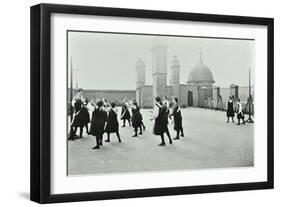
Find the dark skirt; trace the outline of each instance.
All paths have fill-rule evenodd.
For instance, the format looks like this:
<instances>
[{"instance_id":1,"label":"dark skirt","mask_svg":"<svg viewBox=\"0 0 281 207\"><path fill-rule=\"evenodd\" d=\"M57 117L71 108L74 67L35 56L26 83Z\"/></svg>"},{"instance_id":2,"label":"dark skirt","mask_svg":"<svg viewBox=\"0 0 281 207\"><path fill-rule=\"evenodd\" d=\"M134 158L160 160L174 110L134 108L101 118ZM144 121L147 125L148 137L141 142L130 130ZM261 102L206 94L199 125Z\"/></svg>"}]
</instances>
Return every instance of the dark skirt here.
<instances>
[{"instance_id":1,"label":"dark skirt","mask_svg":"<svg viewBox=\"0 0 281 207\"><path fill-rule=\"evenodd\" d=\"M234 111L234 105L233 101L228 101L227 104L227 109L226 116L229 117L234 117L235 116Z\"/></svg>"},{"instance_id":2,"label":"dark skirt","mask_svg":"<svg viewBox=\"0 0 281 207\"><path fill-rule=\"evenodd\" d=\"M234 112L233 108L231 108L227 110L226 115L228 117L234 117Z\"/></svg>"},{"instance_id":3,"label":"dark skirt","mask_svg":"<svg viewBox=\"0 0 281 207\"><path fill-rule=\"evenodd\" d=\"M115 133L119 131L119 124L117 118L117 114L115 112L111 111L110 110L108 117L106 126L105 131L105 132L110 133Z\"/></svg>"},{"instance_id":4,"label":"dark skirt","mask_svg":"<svg viewBox=\"0 0 281 207\"><path fill-rule=\"evenodd\" d=\"M165 121L156 119L155 122L153 130L153 133L156 135L160 135L164 134L164 133L167 129L167 124L165 124Z\"/></svg>"},{"instance_id":5,"label":"dark skirt","mask_svg":"<svg viewBox=\"0 0 281 207\"><path fill-rule=\"evenodd\" d=\"M182 118L181 114L176 114L178 115L174 115L174 130L179 131L177 130L181 130L183 128L182 125Z\"/></svg>"},{"instance_id":6,"label":"dark skirt","mask_svg":"<svg viewBox=\"0 0 281 207\"><path fill-rule=\"evenodd\" d=\"M83 118L83 114L81 113L81 109L79 112L74 114L72 125L74 127L81 127L85 126L85 123Z\"/></svg>"},{"instance_id":7,"label":"dark skirt","mask_svg":"<svg viewBox=\"0 0 281 207\"><path fill-rule=\"evenodd\" d=\"M90 115L87 108L85 107L82 108L80 114L81 112L82 119L84 123L84 125L88 124L90 121Z\"/></svg>"},{"instance_id":8,"label":"dark skirt","mask_svg":"<svg viewBox=\"0 0 281 207\"><path fill-rule=\"evenodd\" d=\"M240 113L237 113L237 119L244 119L244 115L241 111Z\"/></svg>"},{"instance_id":9,"label":"dark skirt","mask_svg":"<svg viewBox=\"0 0 281 207\"><path fill-rule=\"evenodd\" d=\"M127 120L131 118L131 116L129 110L127 109L122 108L121 115L122 116L121 119L124 120L124 119Z\"/></svg>"},{"instance_id":10,"label":"dark skirt","mask_svg":"<svg viewBox=\"0 0 281 207\"><path fill-rule=\"evenodd\" d=\"M105 111L99 110L100 111L95 110L93 113L91 123L90 131L89 133L94 136L99 136L103 135L106 121L107 119L107 115Z\"/></svg>"},{"instance_id":11,"label":"dark skirt","mask_svg":"<svg viewBox=\"0 0 281 207\"><path fill-rule=\"evenodd\" d=\"M142 116L140 112L139 111L134 113L133 112L132 119L132 125L134 128L139 127L141 126L142 122Z\"/></svg>"},{"instance_id":12,"label":"dark skirt","mask_svg":"<svg viewBox=\"0 0 281 207\"><path fill-rule=\"evenodd\" d=\"M153 131L154 134L157 135L161 135L165 132L168 131L168 114L163 110L164 111L159 110L159 114L157 118L155 120Z\"/></svg>"}]
</instances>

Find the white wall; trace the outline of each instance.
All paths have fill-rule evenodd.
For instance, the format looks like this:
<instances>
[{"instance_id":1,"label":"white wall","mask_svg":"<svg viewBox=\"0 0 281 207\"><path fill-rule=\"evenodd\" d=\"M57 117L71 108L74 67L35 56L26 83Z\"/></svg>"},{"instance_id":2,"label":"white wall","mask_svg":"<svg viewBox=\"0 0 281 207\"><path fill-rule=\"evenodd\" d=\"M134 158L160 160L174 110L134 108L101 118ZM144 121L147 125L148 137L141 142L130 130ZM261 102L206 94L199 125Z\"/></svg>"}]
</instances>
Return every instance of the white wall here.
<instances>
[{"instance_id":1,"label":"white wall","mask_svg":"<svg viewBox=\"0 0 281 207\"><path fill-rule=\"evenodd\" d=\"M29 7L40 2L77 4L118 7L126 7L144 9L169 10L190 12L211 13L252 16L275 17L275 23L275 57L280 57L281 17L280 6L277 0L255 1L237 0L233 1L219 0L182 0L163 1L149 0L105 0L94 1L96 0L42 1L7 0L1 1L0 22L1 20L0 44L1 58L0 67L1 73L0 77L1 95L2 99L1 103L0 168L0 206L37 206L28 200L29 188ZM280 127L281 119L276 115L280 115L280 107L275 107L275 161L276 165L275 172L275 190L255 191L227 193L217 193L201 195L189 195L169 197L164 197L132 199L109 201L89 202L65 204L56 204L52 206L55 206L137 206L226 206L230 207L235 206L264 206L269 205L276 206L280 206L281 198L280 180L281 170L281 154ZM275 105L281 102L280 97L281 84L280 75L281 60L276 58L275 61Z\"/></svg>"}]
</instances>

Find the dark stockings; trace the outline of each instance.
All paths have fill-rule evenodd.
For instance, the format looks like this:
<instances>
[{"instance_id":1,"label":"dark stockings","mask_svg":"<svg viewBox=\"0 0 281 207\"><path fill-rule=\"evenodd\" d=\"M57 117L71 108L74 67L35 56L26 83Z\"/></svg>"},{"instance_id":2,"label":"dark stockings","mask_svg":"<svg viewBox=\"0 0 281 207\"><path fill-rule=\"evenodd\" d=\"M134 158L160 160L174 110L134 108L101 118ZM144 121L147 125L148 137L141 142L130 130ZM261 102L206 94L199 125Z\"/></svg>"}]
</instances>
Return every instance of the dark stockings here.
<instances>
[{"instance_id":1,"label":"dark stockings","mask_svg":"<svg viewBox=\"0 0 281 207\"><path fill-rule=\"evenodd\" d=\"M80 132L79 137L82 138L83 132L83 127L79 127L80 128ZM74 133L76 136L77 129L78 127L74 127Z\"/></svg>"},{"instance_id":2,"label":"dark stockings","mask_svg":"<svg viewBox=\"0 0 281 207\"><path fill-rule=\"evenodd\" d=\"M86 131L86 133L89 134L88 125L88 124L85 125Z\"/></svg>"},{"instance_id":3,"label":"dark stockings","mask_svg":"<svg viewBox=\"0 0 281 207\"><path fill-rule=\"evenodd\" d=\"M138 135L138 127L134 127L135 135L134 133L133 137L137 137Z\"/></svg>"},{"instance_id":4,"label":"dark stockings","mask_svg":"<svg viewBox=\"0 0 281 207\"><path fill-rule=\"evenodd\" d=\"M142 135L142 126L140 126L139 129L140 129L140 133L138 134Z\"/></svg>"},{"instance_id":5,"label":"dark stockings","mask_svg":"<svg viewBox=\"0 0 281 207\"><path fill-rule=\"evenodd\" d=\"M99 136L99 139L100 143L99 143L102 147L103 143L103 136L101 136L103 135Z\"/></svg>"},{"instance_id":6,"label":"dark stockings","mask_svg":"<svg viewBox=\"0 0 281 207\"><path fill-rule=\"evenodd\" d=\"M181 130L177 130L176 140L177 139L179 139L180 131Z\"/></svg>"},{"instance_id":7,"label":"dark stockings","mask_svg":"<svg viewBox=\"0 0 281 207\"><path fill-rule=\"evenodd\" d=\"M183 128L180 128L180 129L176 130L177 134L176 137L174 139L179 139L180 136L184 137ZM180 135L181 134L181 135Z\"/></svg>"},{"instance_id":8,"label":"dark stockings","mask_svg":"<svg viewBox=\"0 0 281 207\"><path fill-rule=\"evenodd\" d=\"M240 118L238 118L238 124L236 125L240 125L240 119L244 122L241 123L245 124L245 122L244 117Z\"/></svg>"},{"instance_id":9,"label":"dark stockings","mask_svg":"<svg viewBox=\"0 0 281 207\"><path fill-rule=\"evenodd\" d=\"M141 126L143 129L144 132L145 130L145 126L142 120L141 122Z\"/></svg>"},{"instance_id":10,"label":"dark stockings","mask_svg":"<svg viewBox=\"0 0 281 207\"><path fill-rule=\"evenodd\" d=\"M169 139L170 144L172 144L172 140L170 135L168 127L167 127L165 131L165 132L167 135Z\"/></svg>"},{"instance_id":11,"label":"dark stockings","mask_svg":"<svg viewBox=\"0 0 281 207\"><path fill-rule=\"evenodd\" d=\"M183 128L180 129L181 135L181 137L184 137Z\"/></svg>"},{"instance_id":12,"label":"dark stockings","mask_svg":"<svg viewBox=\"0 0 281 207\"><path fill-rule=\"evenodd\" d=\"M160 135L161 139L161 143L157 146L165 146L164 134L162 134Z\"/></svg>"},{"instance_id":13,"label":"dark stockings","mask_svg":"<svg viewBox=\"0 0 281 207\"><path fill-rule=\"evenodd\" d=\"M117 130L116 135L117 137L119 142L121 143L121 140L119 132ZM110 133L107 133L107 140L104 141L106 142L110 142Z\"/></svg>"},{"instance_id":14,"label":"dark stockings","mask_svg":"<svg viewBox=\"0 0 281 207\"><path fill-rule=\"evenodd\" d=\"M229 115L227 118L227 124L229 121ZM230 118L232 118L232 122L235 122L233 117Z\"/></svg>"},{"instance_id":15,"label":"dark stockings","mask_svg":"<svg viewBox=\"0 0 281 207\"><path fill-rule=\"evenodd\" d=\"M116 133L116 137L117 136L119 142L121 142L121 140L120 135L118 130Z\"/></svg>"},{"instance_id":16,"label":"dark stockings","mask_svg":"<svg viewBox=\"0 0 281 207\"><path fill-rule=\"evenodd\" d=\"M102 142L103 136L101 135L97 135L96 138L96 146L91 149L100 149L100 144L102 147Z\"/></svg>"},{"instance_id":17,"label":"dark stockings","mask_svg":"<svg viewBox=\"0 0 281 207\"><path fill-rule=\"evenodd\" d=\"M160 136L161 138L161 142L165 144L164 135L165 134L161 134Z\"/></svg>"},{"instance_id":18,"label":"dark stockings","mask_svg":"<svg viewBox=\"0 0 281 207\"><path fill-rule=\"evenodd\" d=\"M138 128L140 129L140 133L139 134L142 135L142 128L140 125L139 127L134 127L135 135L134 133L133 137L138 137Z\"/></svg>"},{"instance_id":19,"label":"dark stockings","mask_svg":"<svg viewBox=\"0 0 281 207\"><path fill-rule=\"evenodd\" d=\"M123 119L123 127L125 127L126 121L127 120L129 124L130 127L131 125L130 119Z\"/></svg>"}]
</instances>

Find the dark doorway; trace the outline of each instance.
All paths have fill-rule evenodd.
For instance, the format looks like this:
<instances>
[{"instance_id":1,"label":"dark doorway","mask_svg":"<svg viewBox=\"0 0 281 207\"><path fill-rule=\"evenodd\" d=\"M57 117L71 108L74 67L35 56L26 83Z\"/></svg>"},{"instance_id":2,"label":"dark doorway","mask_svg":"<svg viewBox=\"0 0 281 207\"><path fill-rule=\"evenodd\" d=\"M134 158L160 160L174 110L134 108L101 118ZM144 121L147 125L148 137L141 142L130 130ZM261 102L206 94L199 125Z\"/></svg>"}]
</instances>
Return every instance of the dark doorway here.
<instances>
[{"instance_id":1,"label":"dark doorway","mask_svg":"<svg viewBox=\"0 0 281 207\"><path fill-rule=\"evenodd\" d=\"M188 104L187 102L188 106L188 107L192 107L193 105L193 92L192 91L188 91Z\"/></svg>"}]
</instances>

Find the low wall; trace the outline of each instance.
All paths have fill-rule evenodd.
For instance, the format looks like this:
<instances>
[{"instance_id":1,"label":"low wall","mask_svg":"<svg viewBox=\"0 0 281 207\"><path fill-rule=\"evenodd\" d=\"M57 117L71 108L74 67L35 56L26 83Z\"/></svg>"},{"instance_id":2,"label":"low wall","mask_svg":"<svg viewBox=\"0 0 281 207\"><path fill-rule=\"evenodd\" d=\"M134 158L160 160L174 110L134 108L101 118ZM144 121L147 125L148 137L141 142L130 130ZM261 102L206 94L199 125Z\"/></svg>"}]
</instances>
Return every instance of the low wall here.
<instances>
[{"instance_id":1,"label":"low wall","mask_svg":"<svg viewBox=\"0 0 281 207\"><path fill-rule=\"evenodd\" d=\"M89 101L93 99L96 100L102 98L108 99L106 100L111 103L113 102L117 104L118 105L120 105L120 102L122 102L123 98L126 97L131 100L134 99L136 99L136 91L134 90L90 90L86 89L88 90L83 90L83 94ZM69 92L68 97L69 100L70 98L70 89L67 91ZM76 92L72 93L75 94L75 93Z\"/></svg>"}]
</instances>

